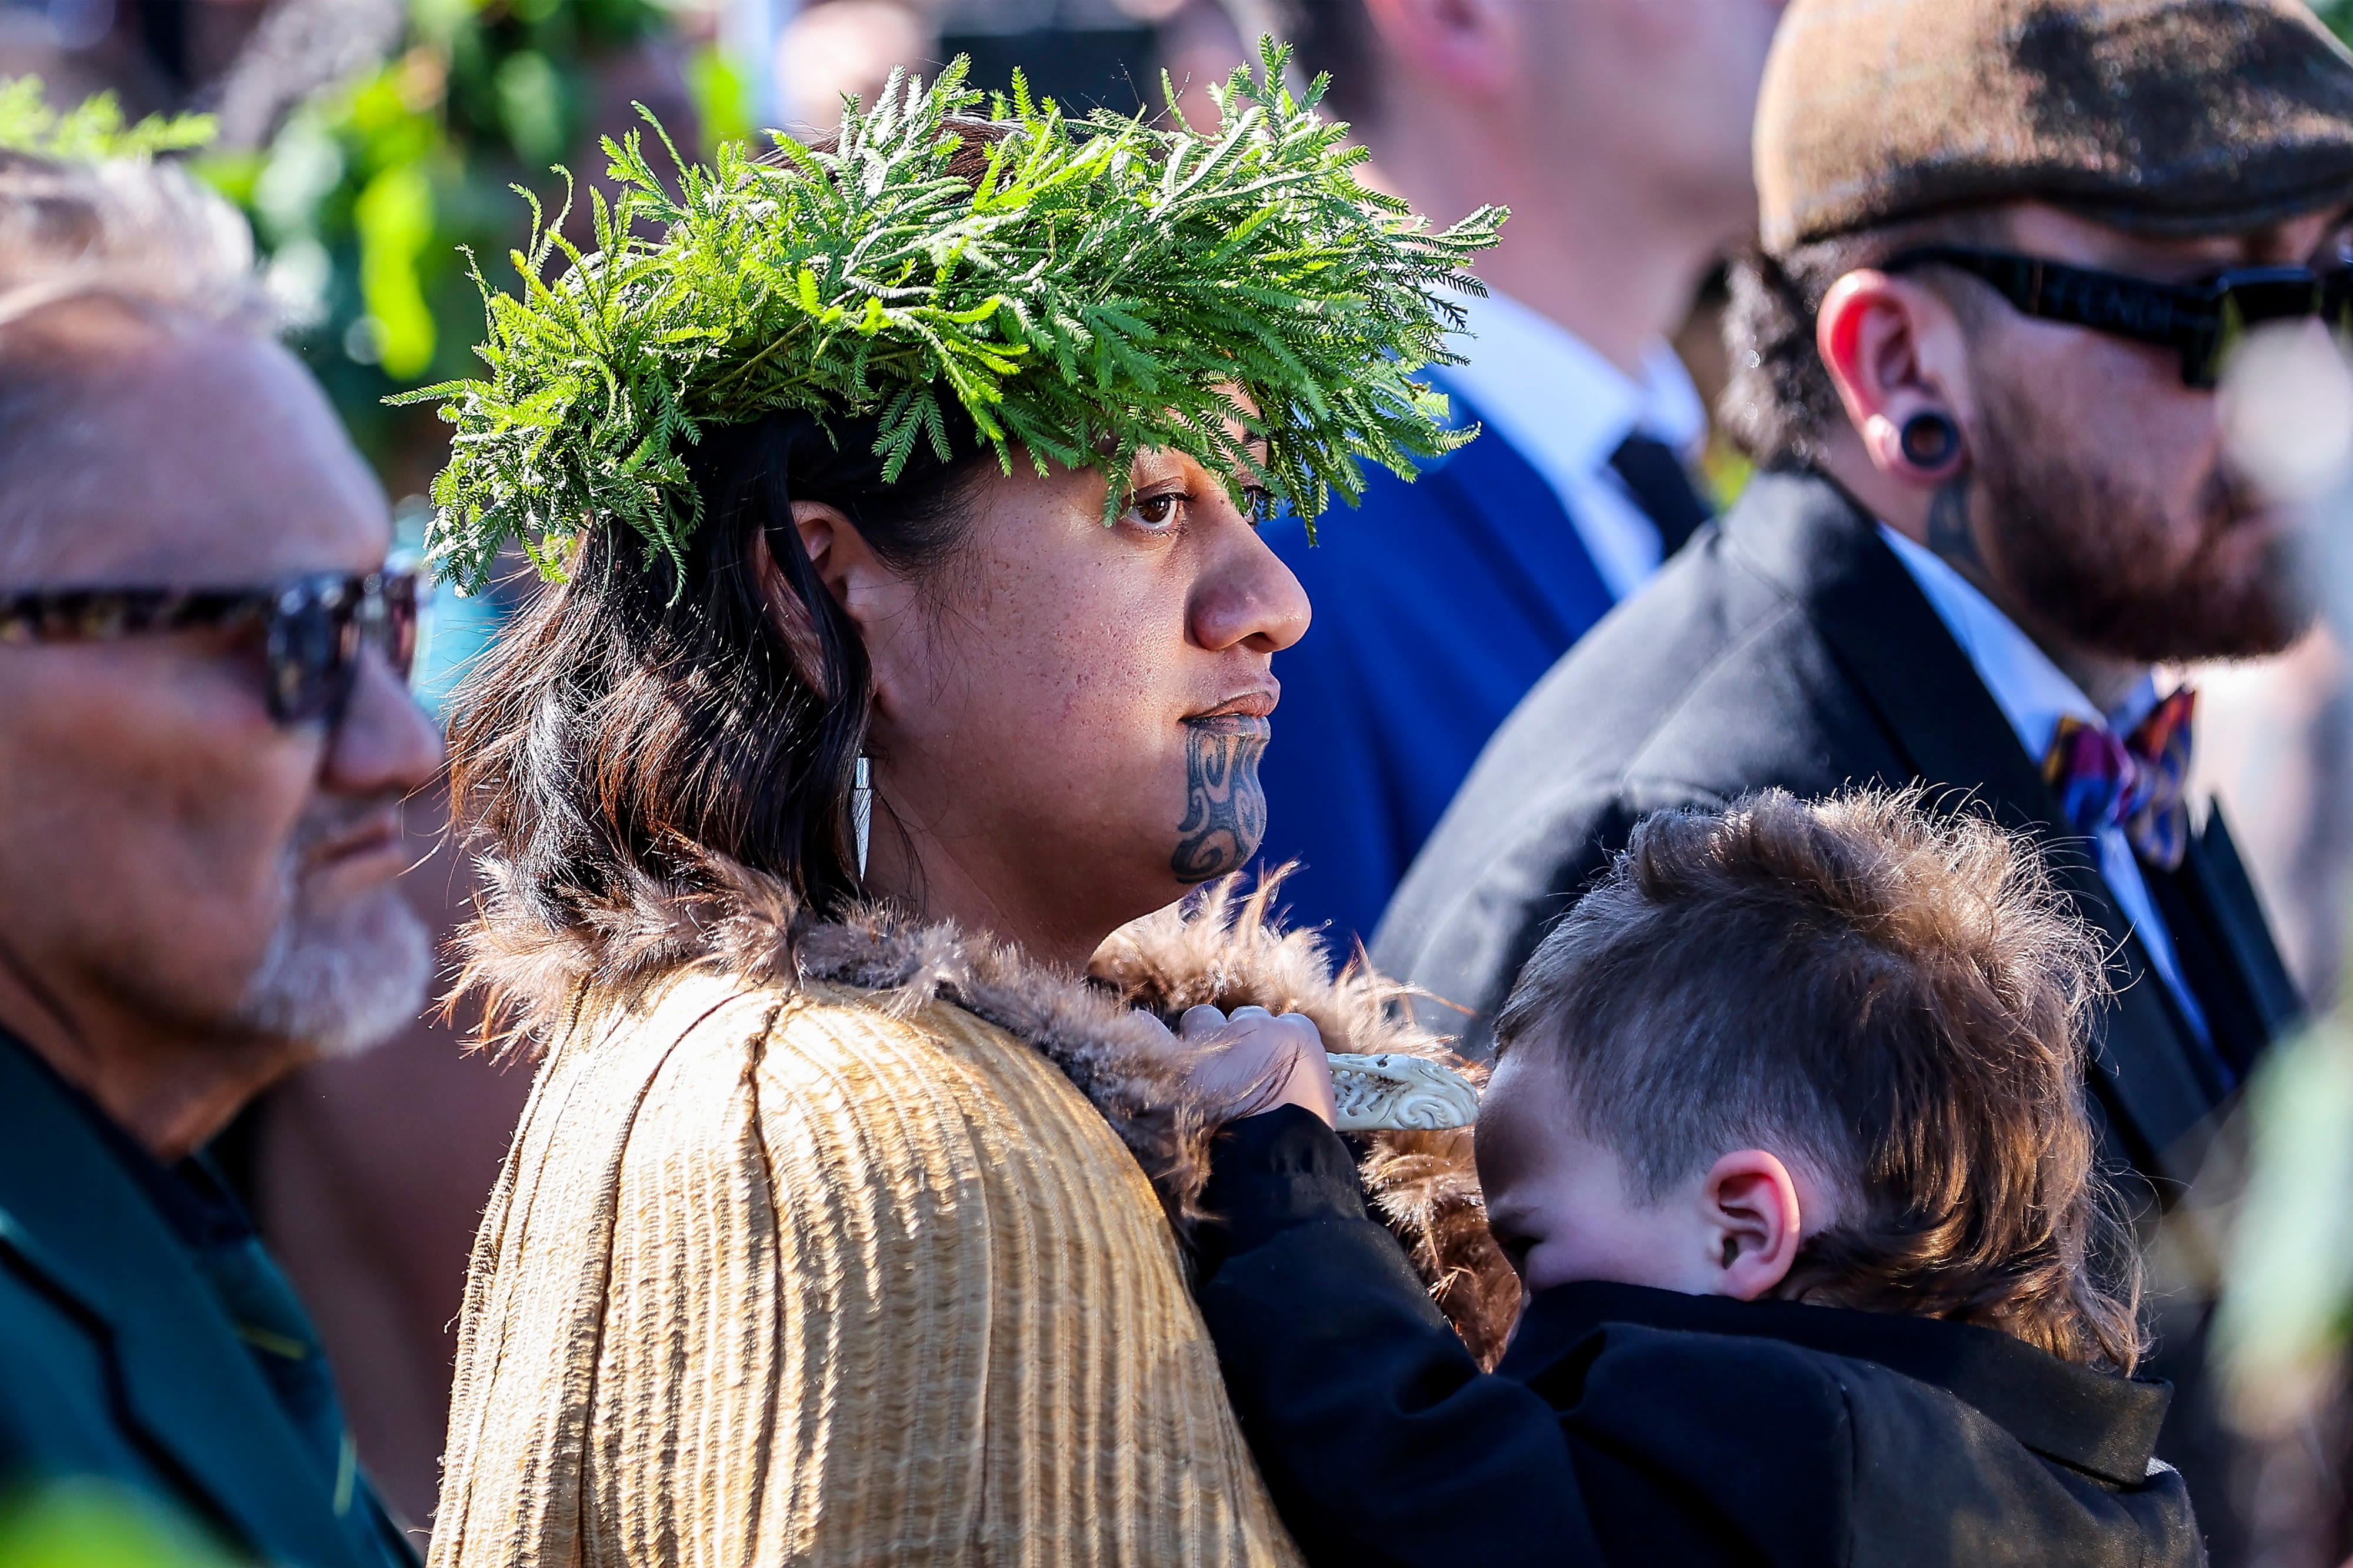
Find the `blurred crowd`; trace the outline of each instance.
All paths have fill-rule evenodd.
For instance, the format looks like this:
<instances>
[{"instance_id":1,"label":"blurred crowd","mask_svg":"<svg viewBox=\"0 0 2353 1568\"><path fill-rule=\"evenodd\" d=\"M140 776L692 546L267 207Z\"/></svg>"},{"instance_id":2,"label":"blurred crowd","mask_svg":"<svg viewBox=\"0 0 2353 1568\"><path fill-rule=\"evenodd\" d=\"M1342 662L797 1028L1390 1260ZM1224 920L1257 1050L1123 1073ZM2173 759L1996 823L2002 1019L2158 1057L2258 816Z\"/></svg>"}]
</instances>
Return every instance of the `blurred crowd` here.
<instances>
[{"instance_id":1,"label":"blurred crowd","mask_svg":"<svg viewBox=\"0 0 2353 1568\"><path fill-rule=\"evenodd\" d=\"M1586 631L1638 592L1752 480L1747 455L1719 421L1737 366L1725 350L1730 264L1758 237L1750 131L1780 5L1772 0L0 0L0 80L37 76L53 105L111 93L127 116L203 112L218 129L185 163L250 221L270 308L392 500L402 545L416 545L448 429L385 396L469 373L482 308L469 256L488 266L531 232L518 183L584 244L587 211L552 167L602 180L598 139L638 125L638 104L692 152L771 125L821 134L848 94L871 103L891 76L968 55L977 82L1125 113L1162 111L1164 73L1187 121L1214 126L1205 89L1252 58L1261 33L1295 40L1302 78L1328 69L1377 182L1442 226L1491 202L1514 214L1469 317L1477 349L1440 382L1488 436L1411 489L1378 479L1353 527L1378 547L1320 553L1277 524L1269 534L1315 601L1315 637L1275 662L1286 691L1269 759L1267 863L1303 862L1284 896L1342 949L1411 946L1391 901L1496 731ZM2220 801L2307 1016L2238 1097L2153 1251L2161 1289L2221 1307L2214 1348L2232 1500L2214 1560L2262 1568L2325 1568L2353 1560L2353 1233L2340 1195L2353 1171L2353 1029L2337 1013L2353 883L2353 553L2332 561L2333 617L2276 657L2168 669L2199 689L2191 796ZM314 1321L364 1469L395 1528L423 1531L434 1517L470 1249L533 1079L529 1066L478 1046L484 1020L465 1005L427 1010L373 1048L305 1065L237 1111L211 1143L220 1168ZM434 744L390 718L356 742L354 798L403 797L400 896L443 955L477 894L468 855L452 839ZM411 685L428 714L536 586L526 568L473 597L427 587ZM2307 477L2308 500L2353 534L2353 484L2344 467ZM287 496L322 506L342 479L281 475ZM1471 546L1400 574L1440 529ZM121 460L152 450L127 413Z\"/></svg>"}]
</instances>

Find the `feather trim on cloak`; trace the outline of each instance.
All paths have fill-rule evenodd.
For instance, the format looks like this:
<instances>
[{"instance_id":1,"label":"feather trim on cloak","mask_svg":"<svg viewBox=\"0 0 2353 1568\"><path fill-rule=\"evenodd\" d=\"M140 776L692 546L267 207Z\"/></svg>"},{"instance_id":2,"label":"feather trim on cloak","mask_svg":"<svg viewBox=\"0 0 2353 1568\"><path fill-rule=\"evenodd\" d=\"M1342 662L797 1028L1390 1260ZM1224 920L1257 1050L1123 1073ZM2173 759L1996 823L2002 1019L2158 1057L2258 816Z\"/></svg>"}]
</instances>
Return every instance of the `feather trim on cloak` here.
<instances>
[{"instance_id":1,"label":"feather trim on cloak","mask_svg":"<svg viewBox=\"0 0 2353 1568\"><path fill-rule=\"evenodd\" d=\"M1103 1116L1151 1179L1182 1239L1198 1220L1211 1136L1235 1108L1207 1104L1187 1084L1188 1059L1165 1030L1195 1005L1301 1012L1316 1024L1329 1050L1431 1057L1480 1081L1484 1070L1456 1058L1400 1005L1409 992L1357 959L1335 974L1319 936L1279 927L1279 872L1247 891L1237 876L1115 931L1095 953L1086 977L1031 959L1014 947L868 905L832 921L811 915L781 880L731 861L703 857L693 886L639 879L628 898L584 909L571 926L554 930L532 914L505 868L488 860L481 915L465 934L459 993L480 992L486 1000L493 1049L533 1053L584 1017L637 1005L678 969L692 966L788 991L812 982L855 987L899 1013L944 1000L1005 1030L1046 1056ZM1520 1307L1520 1284L1486 1229L1468 1128L1442 1132L1383 1132L1365 1139L1361 1171L1367 1195L1404 1244L1439 1305L1483 1365L1498 1360Z\"/></svg>"}]
</instances>

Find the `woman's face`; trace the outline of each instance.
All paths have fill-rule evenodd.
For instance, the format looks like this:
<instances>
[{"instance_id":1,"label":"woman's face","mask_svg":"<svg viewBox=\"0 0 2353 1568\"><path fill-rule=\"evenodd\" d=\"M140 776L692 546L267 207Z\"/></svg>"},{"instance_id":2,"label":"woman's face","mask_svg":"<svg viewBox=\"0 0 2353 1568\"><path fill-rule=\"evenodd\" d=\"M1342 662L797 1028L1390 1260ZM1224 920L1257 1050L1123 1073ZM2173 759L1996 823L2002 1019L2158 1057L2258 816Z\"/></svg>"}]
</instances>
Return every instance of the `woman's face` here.
<instances>
[{"instance_id":1,"label":"woman's face","mask_svg":"<svg viewBox=\"0 0 2353 1568\"><path fill-rule=\"evenodd\" d=\"M1103 525L1104 479L1093 471L985 473L970 490L970 532L950 562L918 584L883 583L861 614L879 696L872 741L878 803L870 882L913 897L928 913L995 931L1069 961L1082 961L1110 930L1250 860L1265 830L1265 804L1257 772L1280 691L1270 661L1305 632L1311 613L1303 589L1210 473L1182 454L1146 453L1132 470L1132 502L1114 525ZM887 821L904 827L920 869L912 875Z\"/></svg>"}]
</instances>

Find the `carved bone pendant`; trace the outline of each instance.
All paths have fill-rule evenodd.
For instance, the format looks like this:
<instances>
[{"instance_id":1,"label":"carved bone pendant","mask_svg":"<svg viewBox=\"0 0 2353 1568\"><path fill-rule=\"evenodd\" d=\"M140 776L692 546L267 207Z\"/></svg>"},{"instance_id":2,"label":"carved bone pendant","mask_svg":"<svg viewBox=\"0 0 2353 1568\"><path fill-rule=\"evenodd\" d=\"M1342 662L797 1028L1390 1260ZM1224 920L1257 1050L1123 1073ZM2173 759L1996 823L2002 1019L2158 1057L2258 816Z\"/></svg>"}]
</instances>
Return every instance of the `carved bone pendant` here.
<instances>
[{"instance_id":1,"label":"carved bone pendant","mask_svg":"<svg viewBox=\"0 0 2353 1568\"><path fill-rule=\"evenodd\" d=\"M1402 1054L1370 1056L1334 1052L1330 1055L1337 1111L1338 1131L1438 1131L1472 1125L1480 1107L1478 1090L1463 1078L1435 1061Z\"/></svg>"}]
</instances>

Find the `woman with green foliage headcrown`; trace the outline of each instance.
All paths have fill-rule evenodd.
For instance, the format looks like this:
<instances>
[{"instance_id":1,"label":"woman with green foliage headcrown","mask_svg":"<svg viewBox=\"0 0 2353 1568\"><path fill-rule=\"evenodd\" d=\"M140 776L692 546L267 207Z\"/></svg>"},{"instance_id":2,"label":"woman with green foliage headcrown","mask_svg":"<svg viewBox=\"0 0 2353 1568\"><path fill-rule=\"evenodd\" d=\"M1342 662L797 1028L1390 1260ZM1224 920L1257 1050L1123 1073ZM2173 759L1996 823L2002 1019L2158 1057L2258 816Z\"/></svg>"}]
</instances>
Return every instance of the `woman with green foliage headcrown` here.
<instances>
[{"instance_id":1,"label":"woman with green foliage headcrown","mask_svg":"<svg viewBox=\"0 0 2353 1568\"><path fill-rule=\"evenodd\" d=\"M1265 894L1179 900L1250 859L1264 825L1256 769L1278 697L1270 660L1307 629L1302 590L1253 531L1267 510L1356 496L1366 459L1405 470L1463 440L1412 373L1445 357L1451 287L1500 218L1486 212L1441 235L1357 183L1341 129L1284 87L1275 48L1222 90L1215 136L1014 100L983 107L954 66L930 87L898 80L826 142L657 174L639 138L607 146L621 191L581 255L547 226L490 310L486 377L429 390L457 431L429 543L443 573L476 586L518 545L551 582L460 690L450 734L455 800L486 867L468 973L541 1059L533 1094L480 1231L467 1301L435 1563L1281 1563L1296 1562L1234 1423L1187 1285L1183 1247L1219 1104L1186 1085L1209 1038L1167 1026L1199 1003L1304 1013L1335 1050L1427 1051L1362 970L1334 978L1314 939L1272 930Z\"/></svg>"}]
</instances>

